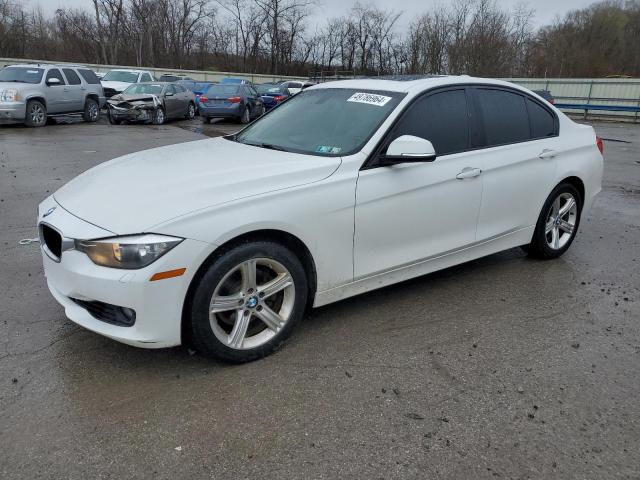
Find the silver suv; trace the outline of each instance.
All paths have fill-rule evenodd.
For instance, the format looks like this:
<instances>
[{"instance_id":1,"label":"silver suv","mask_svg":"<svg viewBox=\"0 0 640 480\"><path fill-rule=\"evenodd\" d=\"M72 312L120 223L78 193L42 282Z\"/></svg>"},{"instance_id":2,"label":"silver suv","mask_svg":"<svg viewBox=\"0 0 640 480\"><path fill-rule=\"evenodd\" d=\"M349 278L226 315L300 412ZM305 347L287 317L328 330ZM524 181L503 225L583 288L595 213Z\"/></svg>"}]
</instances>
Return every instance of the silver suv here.
<instances>
[{"instance_id":1,"label":"silver suv","mask_svg":"<svg viewBox=\"0 0 640 480\"><path fill-rule=\"evenodd\" d=\"M0 123L22 123L31 127L45 126L48 117L71 114L82 114L85 121L96 122L99 118L101 109L105 104L105 97L99 78L89 68L64 65L11 65L0 70Z\"/></svg>"}]
</instances>

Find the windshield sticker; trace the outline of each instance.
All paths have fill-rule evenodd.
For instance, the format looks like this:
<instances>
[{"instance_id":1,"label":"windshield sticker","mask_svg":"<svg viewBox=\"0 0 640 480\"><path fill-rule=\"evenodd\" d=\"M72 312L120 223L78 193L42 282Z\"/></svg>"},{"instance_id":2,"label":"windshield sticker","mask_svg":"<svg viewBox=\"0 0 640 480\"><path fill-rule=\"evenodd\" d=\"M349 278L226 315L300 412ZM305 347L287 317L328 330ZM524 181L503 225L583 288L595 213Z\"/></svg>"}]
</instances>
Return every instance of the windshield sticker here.
<instances>
[{"instance_id":1,"label":"windshield sticker","mask_svg":"<svg viewBox=\"0 0 640 480\"><path fill-rule=\"evenodd\" d=\"M342 148L341 147L323 146L319 146L315 149L316 153L337 154L341 152Z\"/></svg>"},{"instance_id":2,"label":"windshield sticker","mask_svg":"<svg viewBox=\"0 0 640 480\"><path fill-rule=\"evenodd\" d=\"M37 70L27 70L27 73L32 74L36 74L41 73Z\"/></svg>"},{"instance_id":3,"label":"windshield sticker","mask_svg":"<svg viewBox=\"0 0 640 480\"><path fill-rule=\"evenodd\" d=\"M383 106L393 98L391 97L363 92L359 92L352 95L347 101L350 102L362 103L366 104L379 106Z\"/></svg>"}]
</instances>

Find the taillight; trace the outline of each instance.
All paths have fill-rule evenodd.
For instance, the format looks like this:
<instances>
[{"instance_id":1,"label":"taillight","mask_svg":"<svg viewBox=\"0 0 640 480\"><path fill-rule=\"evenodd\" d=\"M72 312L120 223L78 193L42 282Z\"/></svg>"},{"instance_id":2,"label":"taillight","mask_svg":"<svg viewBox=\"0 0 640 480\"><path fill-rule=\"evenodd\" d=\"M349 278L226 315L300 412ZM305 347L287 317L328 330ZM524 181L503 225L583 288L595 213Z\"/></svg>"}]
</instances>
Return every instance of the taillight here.
<instances>
[{"instance_id":1,"label":"taillight","mask_svg":"<svg viewBox=\"0 0 640 480\"><path fill-rule=\"evenodd\" d=\"M603 141L600 137L596 136L596 144L602 156L603 154L604 156L604 146Z\"/></svg>"},{"instance_id":2,"label":"taillight","mask_svg":"<svg viewBox=\"0 0 640 480\"><path fill-rule=\"evenodd\" d=\"M241 101L241 97L231 97L226 100L231 103L240 103Z\"/></svg>"},{"instance_id":3,"label":"taillight","mask_svg":"<svg viewBox=\"0 0 640 480\"><path fill-rule=\"evenodd\" d=\"M556 99L552 98L548 101L553 105L555 105L555 100Z\"/></svg>"},{"instance_id":4,"label":"taillight","mask_svg":"<svg viewBox=\"0 0 640 480\"><path fill-rule=\"evenodd\" d=\"M275 102L281 102L286 97L282 96L274 96L273 98Z\"/></svg>"},{"instance_id":5,"label":"taillight","mask_svg":"<svg viewBox=\"0 0 640 480\"><path fill-rule=\"evenodd\" d=\"M199 98L199 102L201 103L205 103L208 99L207 96L203 95L202 94Z\"/></svg>"}]
</instances>

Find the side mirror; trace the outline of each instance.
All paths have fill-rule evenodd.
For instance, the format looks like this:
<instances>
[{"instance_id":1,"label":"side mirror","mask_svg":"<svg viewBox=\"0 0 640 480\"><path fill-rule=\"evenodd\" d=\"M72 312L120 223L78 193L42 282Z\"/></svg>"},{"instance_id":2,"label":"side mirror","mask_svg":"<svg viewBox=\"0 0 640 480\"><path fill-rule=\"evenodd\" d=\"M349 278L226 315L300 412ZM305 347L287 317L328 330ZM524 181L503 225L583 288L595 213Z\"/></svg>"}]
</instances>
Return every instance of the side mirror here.
<instances>
[{"instance_id":1,"label":"side mirror","mask_svg":"<svg viewBox=\"0 0 640 480\"><path fill-rule=\"evenodd\" d=\"M174 96L174 93L172 92L167 92L165 95L165 97L169 97Z\"/></svg>"},{"instance_id":2,"label":"side mirror","mask_svg":"<svg viewBox=\"0 0 640 480\"><path fill-rule=\"evenodd\" d=\"M46 80L46 84L49 86L56 86L61 84L61 82L59 78L53 77L51 78Z\"/></svg>"},{"instance_id":3,"label":"side mirror","mask_svg":"<svg viewBox=\"0 0 640 480\"><path fill-rule=\"evenodd\" d=\"M382 157L381 162L384 165L390 165L409 162L433 162L436 158L436 153L432 143L428 140L419 137L408 135L404 135L393 140L387 149L386 154Z\"/></svg>"}]
</instances>

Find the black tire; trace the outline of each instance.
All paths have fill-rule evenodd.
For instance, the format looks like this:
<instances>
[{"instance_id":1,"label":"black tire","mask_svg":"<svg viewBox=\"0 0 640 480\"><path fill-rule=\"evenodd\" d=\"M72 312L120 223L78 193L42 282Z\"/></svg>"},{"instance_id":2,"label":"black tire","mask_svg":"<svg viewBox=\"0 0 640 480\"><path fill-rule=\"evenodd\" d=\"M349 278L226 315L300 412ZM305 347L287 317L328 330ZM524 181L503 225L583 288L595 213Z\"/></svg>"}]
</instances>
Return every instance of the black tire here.
<instances>
[{"instance_id":1,"label":"black tire","mask_svg":"<svg viewBox=\"0 0 640 480\"><path fill-rule=\"evenodd\" d=\"M248 106L245 106L243 112L240 117L240 123L245 124L246 124L250 123L251 119L250 111Z\"/></svg>"},{"instance_id":2,"label":"black tire","mask_svg":"<svg viewBox=\"0 0 640 480\"><path fill-rule=\"evenodd\" d=\"M576 236L579 226L582 209L583 200L578 190L572 185L568 183L562 183L555 187L548 197L540 213L534 232L531 243L521 248L531 257L541 259L551 259L558 258L568 250ZM576 207L573 229L561 247L557 248L552 248L549 244L549 237L551 234L546 232L547 226L547 221L552 213L553 205L557 198L569 195L575 199Z\"/></svg>"},{"instance_id":3,"label":"black tire","mask_svg":"<svg viewBox=\"0 0 640 480\"><path fill-rule=\"evenodd\" d=\"M186 311L187 332L190 344L203 355L231 363L243 363L263 358L276 350L291 333L303 316L307 302L308 290L307 276L299 259L288 249L276 243L265 241L259 241L239 245L227 251L204 266L201 275L197 277L191 300ZM293 280L294 302L286 323L266 342L256 347L244 349L230 347L219 339L214 332L210 320L209 312L211 299L216 289L238 265L252 259L269 259L279 263L287 269ZM251 315L253 328L264 329L265 327L256 316Z\"/></svg>"},{"instance_id":4,"label":"black tire","mask_svg":"<svg viewBox=\"0 0 640 480\"><path fill-rule=\"evenodd\" d=\"M115 125L119 125L123 122L122 121L117 119L112 113L111 109L108 109L108 119L110 124Z\"/></svg>"},{"instance_id":5,"label":"black tire","mask_svg":"<svg viewBox=\"0 0 640 480\"><path fill-rule=\"evenodd\" d=\"M84 121L90 123L94 123L98 121L100 117L100 109L97 101L88 97L85 102L83 117Z\"/></svg>"},{"instance_id":6,"label":"black tire","mask_svg":"<svg viewBox=\"0 0 640 480\"><path fill-rule=\"evenodd\" d=\"M26 108L25 121L25 125L29 127L42 127L46 125L47 121L47 111L45 105L41 102L37 100L28 100Z\"/></svg>"},{"instance_id":7,"label":"black tire","mask_svg":"<svg viewBox=\"0 0 640 480\"><path fill-rule=\"evenodd\" d=\"M185 116L186 119L191 120L195 118L196 114L196 107L194 103L193 102L189 102Z\"/></svg>"},{"instance_id":8,"label":"black tire","mask_svg":"<svg viewBox=\"0 0 640 480\"><path fill-rule=\"evenodd\" d=\"M159 107L153 112L152 117L152 123L155 125L163 125L166 119L165 113L161 106Z\"/></svg>"}]
</instances>

